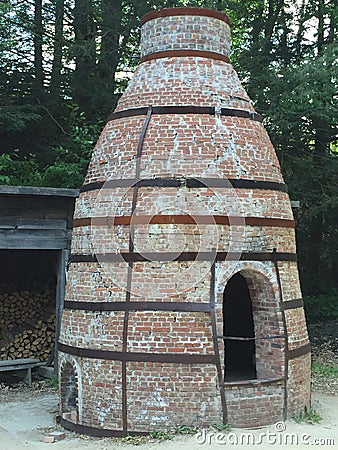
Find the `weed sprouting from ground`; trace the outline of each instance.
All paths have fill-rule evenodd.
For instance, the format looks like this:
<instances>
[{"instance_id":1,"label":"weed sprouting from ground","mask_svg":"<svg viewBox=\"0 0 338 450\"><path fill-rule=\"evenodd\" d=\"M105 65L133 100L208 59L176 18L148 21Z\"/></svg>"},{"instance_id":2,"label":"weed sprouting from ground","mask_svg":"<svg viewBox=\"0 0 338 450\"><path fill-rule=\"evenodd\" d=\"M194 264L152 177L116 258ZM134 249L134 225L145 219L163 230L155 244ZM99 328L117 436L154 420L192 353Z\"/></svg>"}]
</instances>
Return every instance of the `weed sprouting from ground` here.
<instances>
[{"instance_id":1,"label":"weed sprouting from ground","mask_svg":"<svg viewBox=\"0 0 338 450\"><path fill-rule=\"evenodd\" d=\"M229 423L224 424L220 423L214 423L216 424L212 424L212 428L220 432L225 431L229 431L231 427Z\"/></svg>"},{"instance_id":2,"label":"weed sprouting from ground","mask_svg":"<svg viewBox=\"0 0 338 450\"><path fill-rule=\"evenodd\" d=\"M178 425L174 428L172 428L165 430L153 430L147 435L141 436L129 435L123 438L122 437L122 441L133 445L140 445L149 442L153 441L160 442L168 440L172 440L175 436L182 435L195 435L201 429L197 426L187 425ZM223 424L219 423L210 425L212 428L218 431L227 431L231 428L229 424Z\"/></svg>"},{"instance_id":3,"label":"weed sprouting from ground","mask_svg":"<svg viewBox=\"0 0 338 450\"><path fill-rule=\"evenodd\" d=\"M56 377L50 377L52 378L48 378L44 381L45 387L55 390L59 389L58 388L58 378Z\"/></svg>"},{"instance_id":4,"label":"weed sprouting from ground","mask_svg":"<svg viewBox=\"0 0 338 450\"><path fill-rule=\"evenodd\" d=\"M313 408L309 408L305 407L304 409L305 410L298 414L294 414L294 419L297 423L301 423L304 422L310 424L315 424L319 423L322 419L322 418L318 412Z\"/></svg>"}]
</instances>

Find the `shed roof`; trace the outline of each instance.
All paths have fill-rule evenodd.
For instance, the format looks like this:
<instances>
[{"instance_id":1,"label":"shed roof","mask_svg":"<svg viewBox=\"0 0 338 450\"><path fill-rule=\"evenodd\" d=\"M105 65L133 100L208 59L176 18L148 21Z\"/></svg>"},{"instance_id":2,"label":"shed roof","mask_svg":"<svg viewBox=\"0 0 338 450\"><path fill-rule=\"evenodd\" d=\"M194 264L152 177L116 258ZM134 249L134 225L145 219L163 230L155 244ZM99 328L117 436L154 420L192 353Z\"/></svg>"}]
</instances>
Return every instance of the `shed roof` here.
<instances>
[{"instance_id":1,"label":"shed roof","mask_svg":"<svg viewBox=\"0 0 338 450\"><path fill-rule=\"evenodd\" d=\"M20 186L14 186L0 185L0 195L13 195L36 196L63 197L71 197L76 198L79 194L79 190L75 189L58 188L44 187Z\"/></svg>"}]
</instances>

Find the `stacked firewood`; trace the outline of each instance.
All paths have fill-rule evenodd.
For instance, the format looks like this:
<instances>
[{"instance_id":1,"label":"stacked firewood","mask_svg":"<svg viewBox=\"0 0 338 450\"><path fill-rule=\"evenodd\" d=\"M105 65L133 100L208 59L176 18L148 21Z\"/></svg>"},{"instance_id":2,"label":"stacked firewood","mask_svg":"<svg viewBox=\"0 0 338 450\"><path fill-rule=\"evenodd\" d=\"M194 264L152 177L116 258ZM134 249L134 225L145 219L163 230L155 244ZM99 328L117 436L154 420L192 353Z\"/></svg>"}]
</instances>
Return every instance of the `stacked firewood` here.
<instances>
[{"instance_id":1,"label":"stacked firewood","mask_svg":"<svg viewBox=\"0 0 338 450\"><path fill-rule=\"evenodd\" d=\"M0 293L0 360L16 359L33 357L43 361L47 361L53 350L55 338L55 295L53 289L45 289L42 291L30 290L9 290L7 287L6 292Z\"/></svg>"}]
</instances>

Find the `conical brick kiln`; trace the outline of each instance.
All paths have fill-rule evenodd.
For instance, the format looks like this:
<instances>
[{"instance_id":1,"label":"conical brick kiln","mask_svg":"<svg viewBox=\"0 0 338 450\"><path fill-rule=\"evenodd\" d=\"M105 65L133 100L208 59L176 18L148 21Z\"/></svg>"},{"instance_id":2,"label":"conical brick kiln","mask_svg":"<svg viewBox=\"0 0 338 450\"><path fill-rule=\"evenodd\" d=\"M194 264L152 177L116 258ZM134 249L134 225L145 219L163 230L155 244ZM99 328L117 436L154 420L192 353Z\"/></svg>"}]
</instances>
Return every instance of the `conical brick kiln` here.
<instances>
[{"instance_id":1,"label":"conical brick kiln","mask_svg":"<svg viewBox=\"0 0 338 450\"><path fill-rule=\"evenodd\" d=\"M98 436L123 436L130 432L142 433L177 425L202 425L225 422L242 427L270 424L301 411L310 402L310 351L297 268L293 213L277 157L259 116L254 109L229 61L230 31L228 18L220 12L196 8L176 8L150 12L143 18L141 63L105 127L94 150L86 178L76 205L71 258L59 345L61 410L62 424L72 430Z\"/></svg>"}]
</instances>

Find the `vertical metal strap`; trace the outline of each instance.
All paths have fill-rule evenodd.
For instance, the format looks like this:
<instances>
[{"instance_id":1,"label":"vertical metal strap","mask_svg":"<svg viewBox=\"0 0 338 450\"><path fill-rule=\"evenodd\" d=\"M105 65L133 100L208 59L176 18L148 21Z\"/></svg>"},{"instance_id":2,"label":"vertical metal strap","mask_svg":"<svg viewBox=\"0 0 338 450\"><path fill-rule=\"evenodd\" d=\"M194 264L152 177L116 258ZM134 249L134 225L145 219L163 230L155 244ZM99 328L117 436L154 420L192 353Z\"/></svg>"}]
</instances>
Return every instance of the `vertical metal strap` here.
<instances>
[{"instance_id":1,"label":"vertical metal strap","mask_svg":"<svg viewBox=\"0 0 338 450\"><path fill-rule=\"evenodd\" d=\"M273 250L273 259L279 290L279 305L282 316L284 331L285 339L284 337L285 359L285 371L284 394L284 400L283 411L284 421L287 417L287 385L289 368L288 353L288 336L286 324L285 312L283 306L283 296L281 280L277 257L277 250L275 247Z\"/></svg>"},{"instance_id":2,"label":"vertical metal strap","mask_svg":"<svg viewBox=\"0 0 338 450\"><path fill-rule=\"evenodd\" d=\"M225 388L220 357L219 347L217 335L217 325L215 305L215 263L214 261L211 267L210 290L210 303L211 315L212 333L214 349L218 379L222 408L222 414L223 424L226 424L228 419L227 407L225 393Z\"/></svg>"},{"instance_id":3,"label":"vertical metal strap","mask_svg":"<svg viewBox=\"0 0 338 450\"><path fill-rule=\"evenodd\" d=\"M147 115L143 125L137 148L136 159L136 165L135 174L136 182L140 179L142 150L145 137L151 117L153 106L148 106ZM128 427L127 408L127 362L122 360L122 408L123 430L124 434L127 434ZM130 302L131 294L133 263L131 260L128 264L126 294L126 302ZM127 310L124 315L122 352L127 352L127 341L129 317L129 311ZM134 226L131 222L130 226L129 239L129 253L134 253L134 237L135 231ZM136 210L138 191L138 186L134 184L131 213L132 218Z\"/></svg>"}]
</instances>

